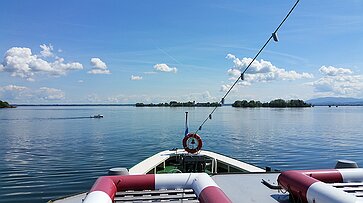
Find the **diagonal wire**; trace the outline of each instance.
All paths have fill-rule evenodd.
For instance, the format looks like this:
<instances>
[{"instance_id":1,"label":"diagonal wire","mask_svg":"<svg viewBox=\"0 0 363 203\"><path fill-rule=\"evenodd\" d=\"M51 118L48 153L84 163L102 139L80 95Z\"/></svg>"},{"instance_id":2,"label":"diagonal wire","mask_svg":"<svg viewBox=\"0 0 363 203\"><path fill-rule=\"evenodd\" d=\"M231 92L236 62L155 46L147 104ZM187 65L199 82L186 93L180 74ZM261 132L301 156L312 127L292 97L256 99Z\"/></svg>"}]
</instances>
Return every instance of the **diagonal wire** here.
<instances>
[{"instance_id":1,"label":"diagonal wire","mask_svg":"<svg viewBox=\"0 0 363 203\"><path fill-rule=\"evenodd\" d=\"M212 115L216 110L220 104L224 104L224 101L225 99L240 79L244 80L244 75L245 73L256 59L263 50L268 44L280 28L290 15L295 8L299 2L301 0L297 0L293 6L285 17L279 25L265 43L255 56L241 74L236 80L233 84L229 89L218 103L207 117L202 123L199 127L195 132L196 133L200 130L201 130L203 125L210 119L212 118Z\"/></svg>"}]
</instances>

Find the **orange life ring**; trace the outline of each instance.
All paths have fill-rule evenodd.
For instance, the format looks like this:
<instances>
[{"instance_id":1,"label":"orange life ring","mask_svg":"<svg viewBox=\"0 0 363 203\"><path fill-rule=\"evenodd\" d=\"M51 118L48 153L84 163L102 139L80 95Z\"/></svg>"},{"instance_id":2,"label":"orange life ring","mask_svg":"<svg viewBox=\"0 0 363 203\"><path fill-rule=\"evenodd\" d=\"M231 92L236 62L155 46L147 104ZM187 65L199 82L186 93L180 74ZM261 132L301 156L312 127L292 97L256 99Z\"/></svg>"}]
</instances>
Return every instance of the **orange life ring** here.
<instances>
[{"instance_id":1,"label":"orange life ring","mask_svg":"<svg viewBox=\"0 0 363 203\"><path fill-rule=\"evenodd\" d=\"M201 137L197 134L193 133L188 133L183 139L183 146L186 152L187 151L189 153L195 153L202 149L202 141Z\"/></svg>"}]
</instances>

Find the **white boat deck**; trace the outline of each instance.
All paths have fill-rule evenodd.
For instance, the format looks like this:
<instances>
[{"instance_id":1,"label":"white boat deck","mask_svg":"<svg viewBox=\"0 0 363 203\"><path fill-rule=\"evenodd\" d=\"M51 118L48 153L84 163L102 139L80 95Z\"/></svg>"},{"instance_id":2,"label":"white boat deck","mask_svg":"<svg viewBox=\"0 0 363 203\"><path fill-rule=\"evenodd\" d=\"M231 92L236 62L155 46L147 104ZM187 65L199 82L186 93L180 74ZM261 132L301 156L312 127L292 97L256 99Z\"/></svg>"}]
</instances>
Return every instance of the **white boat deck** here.
<instances>
[{"instance_id":1,"label":"white boat deck","mask_svg":"<svg viewBox=\"0 0 363 203\"><path fill-rule=\"evenodd\" d=\"M233 202L254 203L290 203L288 193L282 193L281 190L274 190L270 189L266 186L261 183L262 179L263 179L270 183L270 184L277 185L277 178L280 173L253 173L249 174L236 174L216 175L211 177L223 191Z\"/></svg>"},{"instance_id":2,"label":"white boat deck","mask_svg":"<svg viewBox=\"0 0 363 203\"><path fill-rule=\"evenodd\" d=\"M85 198L87 194L87 192L85 192L80 194L79 194L61 198L55 200L51 200L47 202L49 203L82 203Z\"/></svg>"},{"instance_id":3,"label":"white boat deck","mask_svg":"<svg viewBox=\"0 0 363 203\"><path fill-rule=\"evenodd\" d=\"M182 154L187 154L187 152L183 149L180 149L176 150L166 150L152 156L139 163L133 167L129 169L129 173L134 175L139 174L145 174L153 168L154 168L168 159L171 155ZM197 153L200 155L204 155L229 164L229 165L233 165L246 171L251 172L265 172L265 170L247 163L236 160L220 154L215 153L210 151L201 150Z\"/></svg>"}]
</instances>

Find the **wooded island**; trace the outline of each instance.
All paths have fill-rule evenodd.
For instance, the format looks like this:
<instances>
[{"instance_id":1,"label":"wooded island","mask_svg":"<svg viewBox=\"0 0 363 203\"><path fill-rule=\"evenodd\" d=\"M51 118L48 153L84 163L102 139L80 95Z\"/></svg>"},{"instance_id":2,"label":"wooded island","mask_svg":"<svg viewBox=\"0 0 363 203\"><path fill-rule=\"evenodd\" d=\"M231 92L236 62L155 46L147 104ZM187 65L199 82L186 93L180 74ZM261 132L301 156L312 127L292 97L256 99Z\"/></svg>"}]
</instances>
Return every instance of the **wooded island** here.
<instances>
[{"instance_id":1,"label":"wooded island","mask_svg":"<svg viewBox=\"0 0 363 203\"><path fill-rule=\"evenodd\" d=\"M245 108L250 107L248 108L263 107L281 108L285 108L304 107L310 107L313 105L305 103L303 100L289 100L277 99L269 102L261 103L263 102L251 100L251 101L244 100L240 101L240 100L235 101L232 105L234 107L240 107Z\"/></svg>"},{"instance_id":2,"label":"wooded island","mask_svg":"<svg viewBox=\"0 0 363 203\"><path fill-rule=\"evenodd\" d=\"M11 105L7 102L5 101L1 101L0 99L0 108L14 108L16 107Z\"/></svg>"},{"instance_id":3,"label":"wooded island","mask_svg":"<svg viewBox=\"0 0 363 203\"><path fill-rule=\"evenodd\" d=\"M160 103L156 104L150 103L152 104L136 103L136 105L134 106L139 107L211 107L220 106L222 105L217 102L215 102L209 103L211 102L201 103L195 103L195 101L191 102L192 101L186 102L180 102L172 101L168 103Z\"/></svg>"},{"instance_id":4,"label":"wooded island","mask_svg":"<svg viewBox=\"0 0 363 203\"><path fill-rule=\"evenodd\" d=\"M235 101L232 105L232 107L252 108L261 107L283 108L304 107L311 107L312 105L304 102L303 100L289 100L277 99L269 102L265 102L263 103L259 101L251 100L250 101L244 100L240 101L240 100ZM151 104L137 103L134 105L137 107L211 107L222 106L219 102L215 102L197 103L195 101L183 102L172 101L168 103L160 103L156 104L150 103Z\"/></svg>"}]
</instances>

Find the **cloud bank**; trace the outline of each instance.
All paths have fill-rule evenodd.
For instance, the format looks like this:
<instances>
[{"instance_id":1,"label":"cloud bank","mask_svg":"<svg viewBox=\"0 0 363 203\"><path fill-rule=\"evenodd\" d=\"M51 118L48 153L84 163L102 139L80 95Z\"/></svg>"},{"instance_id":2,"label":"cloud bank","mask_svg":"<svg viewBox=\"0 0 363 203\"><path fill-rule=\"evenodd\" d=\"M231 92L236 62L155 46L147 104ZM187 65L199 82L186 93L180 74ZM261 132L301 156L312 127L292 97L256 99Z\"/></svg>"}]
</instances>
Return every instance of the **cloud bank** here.
<instances>
[{"instance_id":1,"label":"cloud bank","mask_svg":"<svg viewBox=\"0 0 363 203\"><path fill-rule=\"evenodd\" d=\"M319 79L315 81L307 84L314 87L314 91L324 96L350 96L357 97L355 96L362 97L363 95L363 76L355 74L351 69L345 68L338 68L331 66L322 66L318 71L324 76Z\"/></svg>"},{"instance_id":2,"label":"cloud bank","mask_svg":"<svg viewBox=\"0 0 363 203\"><path fill-rule=\"evenodd\" d=\"M289 71L282 68L278 68L269 61L266 61L262 59L260 61L256 60L254 61L244 75L244 80L237 83L238 85L243 86L249 86L253 83L258 82L269 82L277 80L289 80L306 79L313 78L313 74L302 72L304 73L299 73L295 71ZM232 60L233 64L234 64L232 68L228 69L227 73L230 77L229 80L234 81L239 77L244 70L251 62L253 58L248 58L238 59L235 55L229 54L225 57L229 60ZM232 86L228 84L222 84L220 91L225 92Z\"/></svg>"},{"instance_id":3,"label":"cloud bank","mask_svg":"<svg viewBox=\"0 0 363 203\"><path fill-rule=\"evenodd\" d=\"M28 87L22 86L12 85L8 85L6 86L0 86L0 97L11 102L32 103L39 102L56 101L60 101L65 99L65 94L62 90L54 88L44 87L42 87L38 89L33 89Z\"/></svg>"},{"instance_id":4,"label":"cloud bank","mask_svg":"<svg viewBox=\"0 0 363 203\"><path fill-rule=\"evenodd\" d=\"M0 66L0 72L8 72L11 76L23 78L30 81L34 81L34 76L38 74L42 74L56 76L66 75L67 72L75 70L82 70L83 68L82 64L75 62L65 62L64 58L57 57L52 53L53 48L50 44L49 46L43 44L40 46L42 49L40 56L33 54L30 48L22 47L13 47L6 51L3 61ZM54 57L52 63L44 58Z\"/></svg>"},{"instance_id":5,"label":"cloud bank","mask_svg":"<svg viewBox=\"0 0 363 203\"><path fill-rule=\"evenodd\" d=\"M304 73L299 73L295 71L288 71L282 68L279 68L273 65L270 61L266 61L262 59L259 61L257 60L253 62L247 71L245 75L245 81L250 83L257 82L266 82L276 80L294 80L308 78L313 78L313 74L302 72ZM228 70L228 74L236 79L240 76L241 72L252 62L252 58L246 58L240 59L235 56L231 54L227 54L226 58L233 61L234 67Z\"/></svg>"},{"instance_id":6,"label":"cloud bank","mask_svg":"<svg viewBox=\"0 0 363 203\"><path fill-rule=\"evenodd\" d=\"M45 87L41 87L40 89L35 92L35 96L40 99L43 100L61 100L65 99L65 94L62 90L54 88Z\"/></svg>"},{"instance_id":7,"label":"cloud bank","mask_svg":"<svg viewBox=\"0 0 363 203\"><path fill-rule=\"evenodd\" d=\"M165 102L176 101L188 101L205 102L218 101L217 97L212 96L209 91L203 91L205 92L200 92L180 95L174 96L156 95L158 94L148 95L143 94L131 95L125 95L121 94L108 97L100 96L94 93L89 95L88 96L87 98L88 102L95 103L138 103L136 102L153 103Z\"/></svg>"}]
</instances>

